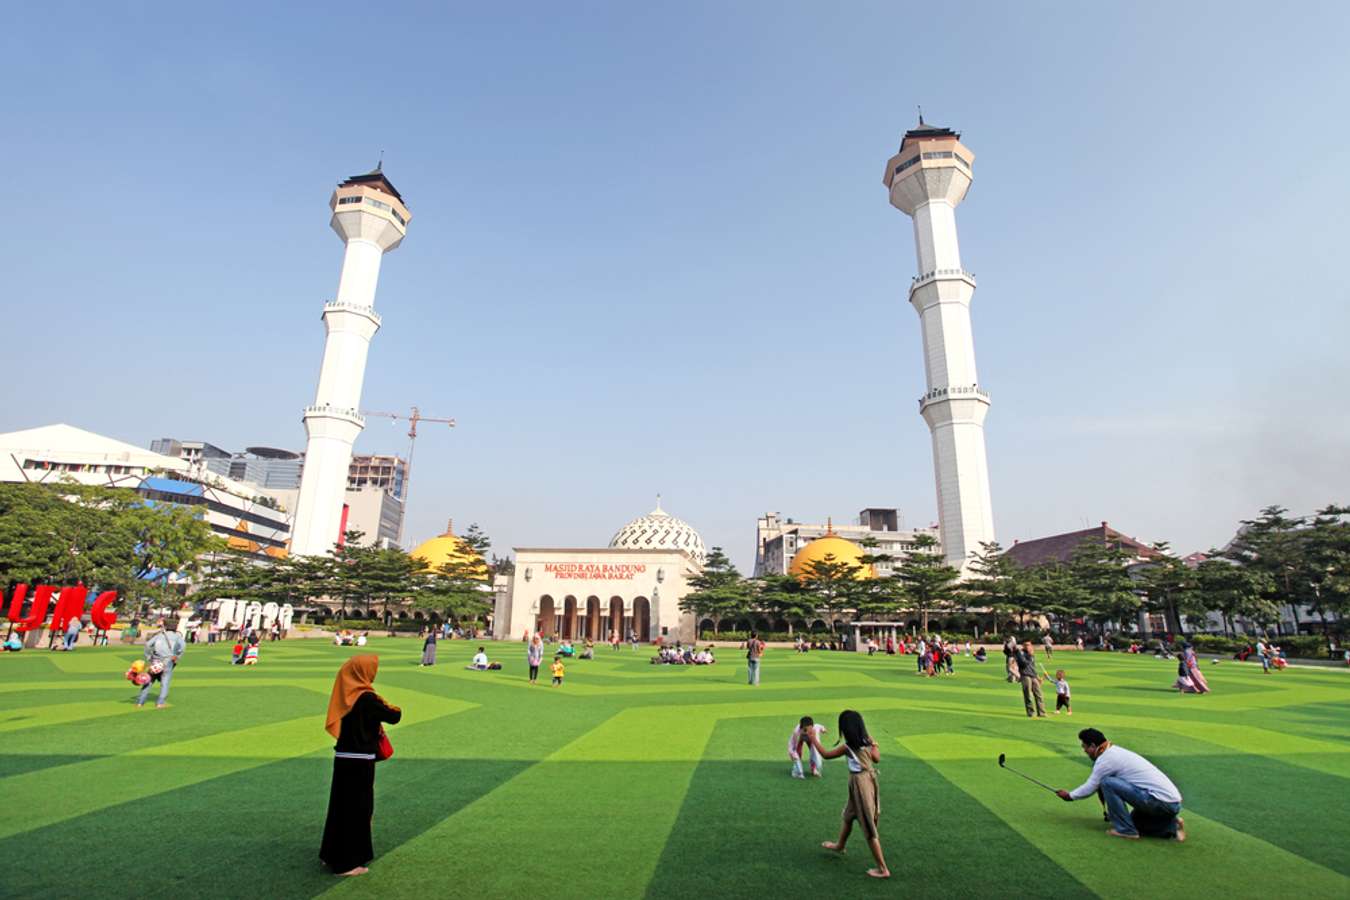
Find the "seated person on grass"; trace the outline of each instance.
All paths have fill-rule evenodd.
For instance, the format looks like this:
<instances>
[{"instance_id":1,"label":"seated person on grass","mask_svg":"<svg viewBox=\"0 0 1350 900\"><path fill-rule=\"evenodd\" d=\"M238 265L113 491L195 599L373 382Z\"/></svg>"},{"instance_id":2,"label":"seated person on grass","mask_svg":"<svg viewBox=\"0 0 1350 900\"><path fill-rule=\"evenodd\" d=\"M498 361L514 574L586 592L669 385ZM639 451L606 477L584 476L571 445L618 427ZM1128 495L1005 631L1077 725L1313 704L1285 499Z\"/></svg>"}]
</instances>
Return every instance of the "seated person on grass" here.
<instances>
[{"instance_id":1,"label":"seated person on grass","mask_svg":"<svg viewBox=\"0 0 1350 900\"><path fill-rule=\"evenodd\" d=\"M467 669L472 670L483 671L489 669L490 663L483 647L480 646L477 653L473 657L470 665L466 666Z\"/></svg>"}]
</instances>

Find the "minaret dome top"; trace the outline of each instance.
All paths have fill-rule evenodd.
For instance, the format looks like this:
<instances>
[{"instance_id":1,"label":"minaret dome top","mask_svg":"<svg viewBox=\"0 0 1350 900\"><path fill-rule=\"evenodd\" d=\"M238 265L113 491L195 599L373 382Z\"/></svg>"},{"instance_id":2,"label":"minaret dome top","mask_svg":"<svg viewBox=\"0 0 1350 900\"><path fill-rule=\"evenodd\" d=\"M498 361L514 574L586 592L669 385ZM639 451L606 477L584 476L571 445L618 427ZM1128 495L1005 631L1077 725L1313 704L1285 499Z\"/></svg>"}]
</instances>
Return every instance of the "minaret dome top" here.
<instances>
[{"instance_id":1,"label":"minaret dome top","mask_svg":"<svg viewBox=\"0 0 1350 900\"><path fill-rule=\"evenodd\" d=\"M390 195L401 202L403 202L401 195L382 171L382 164L378 164L375 169L367 173L350 176L344 181L340 183L339 187L349 187L359 185L363 185Z\"/></svg>"}]
</instances>

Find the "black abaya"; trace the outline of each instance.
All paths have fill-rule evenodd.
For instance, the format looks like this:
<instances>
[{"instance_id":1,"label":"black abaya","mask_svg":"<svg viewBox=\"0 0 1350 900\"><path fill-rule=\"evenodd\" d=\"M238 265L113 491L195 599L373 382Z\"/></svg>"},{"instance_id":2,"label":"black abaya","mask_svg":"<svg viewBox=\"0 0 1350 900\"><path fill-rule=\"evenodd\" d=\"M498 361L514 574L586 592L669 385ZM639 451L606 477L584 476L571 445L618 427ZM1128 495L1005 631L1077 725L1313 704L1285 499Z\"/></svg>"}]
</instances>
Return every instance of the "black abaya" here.
<instances>
[{"instance_id":1,"label":"black abaya","mask_svg":"<svg viewBox=\"0 0 1350 900\"><path fill-rule=\"evenodd\" d=\"M334 872L341 873L366 864L373 860L372 825L374 802L375 755L381 723L398 723L402 712L386 705L371 691L360 696L342 721L340 735L334 750L339 753L370 756L366 758L335 757L327 816L319 856Z\"/></svg>"}]
</instances>

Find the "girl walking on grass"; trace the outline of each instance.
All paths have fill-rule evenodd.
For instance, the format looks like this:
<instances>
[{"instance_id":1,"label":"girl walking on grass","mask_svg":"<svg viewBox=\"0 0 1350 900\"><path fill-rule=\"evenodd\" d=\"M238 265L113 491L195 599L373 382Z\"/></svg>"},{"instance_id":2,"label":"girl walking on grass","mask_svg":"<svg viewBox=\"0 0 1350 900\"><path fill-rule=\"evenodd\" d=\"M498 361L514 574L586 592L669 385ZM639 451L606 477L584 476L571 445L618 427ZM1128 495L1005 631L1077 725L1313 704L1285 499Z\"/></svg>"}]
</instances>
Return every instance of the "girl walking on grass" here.
<instances>
[{"instance_id":1,"label":"girl walking on grass","mask_svg":"<svg viewBox=\"0 0 1350 900\"><path fill-rule=\"evenodd\" d=\"M838 725L842 743L827 750L822 747L814 731L808 733L808 740L824 760L847 756L849 772L848 799L843 810L841 831L837 840L821 842L823 847L832 851L843 853L855 819L862 830L877 865L866 872L869 876L877 878L890 878L890 872L885 862L879 840L878 824L880 808L878 786L875 765L880 759L879 749L869 735L861 714L853 710L845 710L839 714Z\"/></svg>"}]
</instances>

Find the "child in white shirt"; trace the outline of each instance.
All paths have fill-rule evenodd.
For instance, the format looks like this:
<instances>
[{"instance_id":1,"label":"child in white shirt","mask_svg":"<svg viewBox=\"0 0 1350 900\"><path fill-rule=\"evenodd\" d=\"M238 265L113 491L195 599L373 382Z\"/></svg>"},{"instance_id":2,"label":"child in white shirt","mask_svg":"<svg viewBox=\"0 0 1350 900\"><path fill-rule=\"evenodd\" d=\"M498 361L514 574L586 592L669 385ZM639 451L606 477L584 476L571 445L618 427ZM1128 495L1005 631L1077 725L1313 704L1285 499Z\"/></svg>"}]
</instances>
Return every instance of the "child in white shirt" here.
<instances>
[{"instance_id":1,"label":"child in white shirt","mask_svg":"<svg viewBox=\"0 0 1350 900\"><path fill-rule=\"evenodd\" d=\"M1072 715L1070 686L1066 678L1065 670L1056 670L1055 678L1056 700L1055 714L1059 714L1062 708L1068 715Z\"/></svg>"},{"instance_id":2,"label":"child in white shirt","mask_svg":"<svg viewBox=\"0 0 1350 900\"><path fill-rule=\"evenodd\" d=\"M814 723L812 717L804 716L791 734L788 745L789 757L793 764L792 777L800 779L804 778L801 755L804 747L810 747L810 759L811 773L813 777L821 777L822 760L820 754L810 742L808 735L815 734L818 743L819 735L827 730L825 726Z\"/></svg>"}]
</instances>

